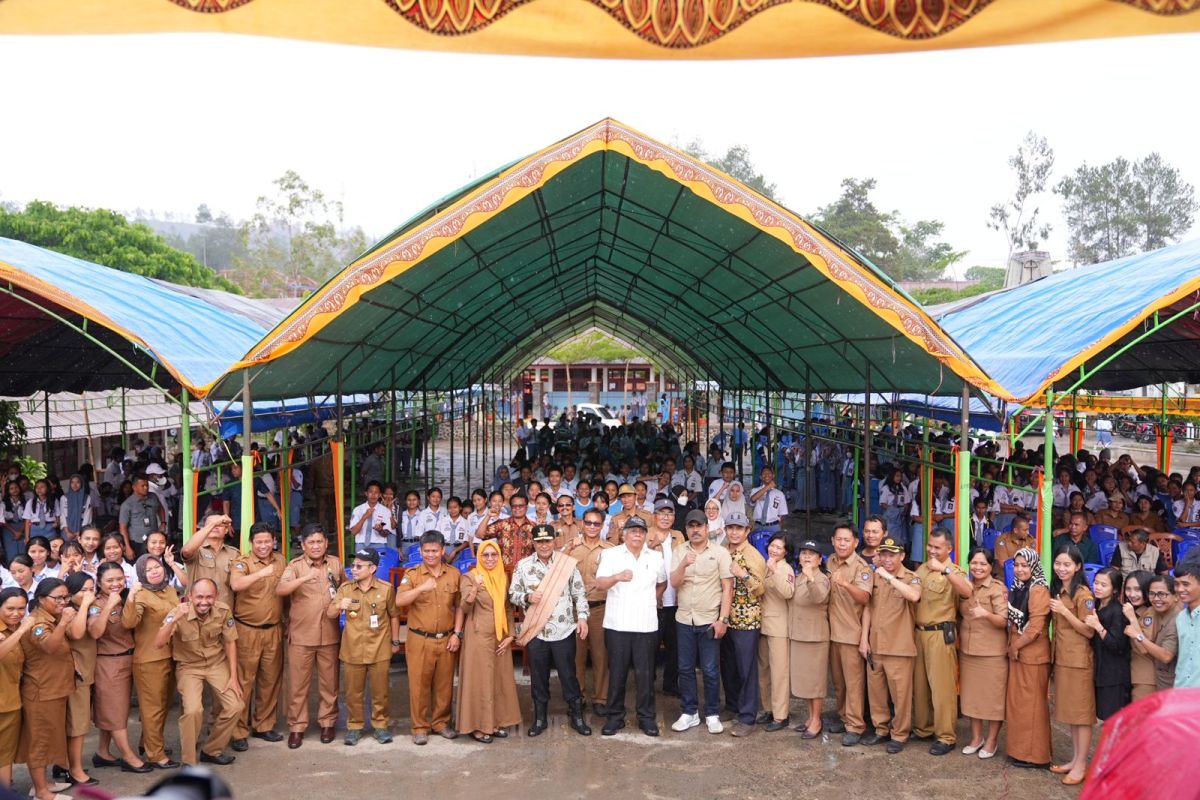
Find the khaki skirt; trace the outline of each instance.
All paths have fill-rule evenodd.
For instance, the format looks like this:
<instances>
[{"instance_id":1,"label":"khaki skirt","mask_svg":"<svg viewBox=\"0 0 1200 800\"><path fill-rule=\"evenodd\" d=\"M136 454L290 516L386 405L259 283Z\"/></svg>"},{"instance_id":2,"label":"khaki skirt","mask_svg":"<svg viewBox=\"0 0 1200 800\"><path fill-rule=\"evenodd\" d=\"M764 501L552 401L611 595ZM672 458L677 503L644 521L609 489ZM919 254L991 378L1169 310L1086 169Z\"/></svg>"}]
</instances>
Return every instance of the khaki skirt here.
<instances>
[{"instance_id":1,"label":"khaki skirt","mask_svg":"<svg viewBox=\"0 0 1200 800\"><path fill-rule=\"evenodd\" d=\"M1095 690L1092 669L1068 667L1056 664L1053 669L1054 697L1054 706L1053 719L1058 722L1073 725L1094 725L1096 721Z\"/></svg>"},{"instance_id":2,"label":"khaki skirt","mask_svg":"<svg viewBox=\"0 0 1200 800\"><path fill-rule=\"evenodd\" d=\"M794 640L789 642L790 682L791 693L795 697L803 699L822 699L826 697L828 689L829 642L803 642Z\"/></svg>"},{"instance_id":3,"label":"khaki skirt","mask_svg":"<svg viewBox=\"0 0 1200 800\"><path fill-rule=\"evenodd\" d=\"M31 700L23 703L21 738L17 760L28 765L30 771L42 769L51 764L67 765L66 729L67 715L67 696L51 700Z\"/></svg>"},{"instance_id":4,"label":"khaki skirt","mask_svg":"<svg viewBox=\"0 0 1200 800\"><path fill-rule=\"evenodd\" d=\"M96 681L93 703L93 711L95 724L98 729L106 731L126 730L131 704L132 678L132 655L123 655L109 656L101 655L97 657L95 676Z\"/></svg>"},{"instance_id":5,"label":"khaki skirt","mask_svg":"<svg viewBox=\"0 0 1200 800\"><path fill-rule=\"evenodd\" d=\"M67 737L81 737L90 732L92 711L92 685L77 683L75 690L67 697Z\"/></svg>"},{"instance_id":6,"label":"khaki skirt","mask_svg":"<svg viewBox=\"0 0 1200 800\"><path fill-rule=\"evenodd\" d=\"M1000 721L1005 720L1005 708L1008 674L1008 660L1006 656L982 656L959 654L961 710L964 716L979 720Z\"/></svg>"},{"instance_id":7,"label":"khaki skirt","mask_svg":"<svg viewBox=\"0 0 1200 800\"><path fill-rule=\"evenodd\" d=\"M8 712L0 712L0 767L9 766L16 762L19 748L21 730L22 710L18 708Z\"/></svg>"}]
</instances>

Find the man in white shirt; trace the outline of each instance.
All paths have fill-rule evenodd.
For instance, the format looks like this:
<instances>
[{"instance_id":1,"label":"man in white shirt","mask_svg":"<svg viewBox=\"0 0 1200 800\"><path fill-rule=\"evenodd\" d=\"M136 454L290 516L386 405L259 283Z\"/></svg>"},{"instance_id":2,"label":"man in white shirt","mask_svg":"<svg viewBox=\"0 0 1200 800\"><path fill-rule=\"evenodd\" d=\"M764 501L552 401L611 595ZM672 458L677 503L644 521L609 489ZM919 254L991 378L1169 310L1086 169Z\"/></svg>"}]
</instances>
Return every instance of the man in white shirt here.
<instances>
[{"instance_id":1,"label":"man in white shirt","mask_svg":"<svg viewBox=\"0 0 1200 800\"><path fill-rule=\"evenodd\" d=\"M708 492L708 497L719 501L723 501L728 491L729 486L733 483L736 469L734 463L727 461L721 464L720 473L720 477L716 479L710 484Z\"/></svg>"},{"instance_id":2,"label":"man in white shirt","mask_svg":"<svg viewBox=\"0 0 1200 800\"><path fill-rule=\"evenodd\" d=\"M663 556L645 546L648 531L645 521L639 517L630 517L624 524L622 544L605 551L601 556L596 575L596 587L607 592L604 631L610 678L607 700L608 718L602 729L602 735L612 736L625 726L625 688L630 668L635 672L636 710L640 729L648 736L658 736L654 690L656 649L658 642L658 604L666 588L667 577Z\"/></svg>"},{"instance_id":3,"label":"man in white shirt","mask_svg":"<svg viewBox=\"0 0 1200 800\"><path fill-rule=\"evenodd\" d=\"M393 545L395 532L392 527L391 514L384 505L379 502L382 494L379 482L371 481L366 488L366 501L353 509L350 518L350 531L354 535L356 547L375 547Z\"/></svg>"},{"instance_id":4,"label":"man in white shirt","mask_svg":"<svg viewBox=\"0 0 1200 800\"><path fill-rule=\"evenodd\" d=\"M780 528L782 517L786 516L788 512L786 497L776 484L774 468L764 465L760 473L762 483L753 489L750 496L750 500L754 505L754 522L756 531L777 532Z\"/></svg>"}]
</instances>

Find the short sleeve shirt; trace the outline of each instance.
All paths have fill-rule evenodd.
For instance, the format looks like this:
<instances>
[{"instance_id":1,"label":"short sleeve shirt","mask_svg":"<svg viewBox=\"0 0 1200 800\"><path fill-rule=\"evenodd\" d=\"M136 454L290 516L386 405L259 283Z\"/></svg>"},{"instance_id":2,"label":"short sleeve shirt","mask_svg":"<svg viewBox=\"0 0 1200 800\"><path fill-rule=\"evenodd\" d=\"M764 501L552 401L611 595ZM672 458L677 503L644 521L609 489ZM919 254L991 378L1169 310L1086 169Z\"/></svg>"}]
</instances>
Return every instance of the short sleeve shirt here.
<instances>
[{"instance_id":1,"label":"short sleeve shirt","mask_svg":"<svg viewBox=\"0 0 1200 800\"><path fill-rule=\"evenodd\" d=\"M881 655L916 657L916 651L913 609L915 604L906 599L893 585L876 572L873 577L874 583L871 602L871 617L869 638L872 651ZM901 566L894 575L898 581L915 586L921 586L921 579L913 572Z\"/></svg>"},{"instance_id":2,"label":"short sleeve shirt","mask_svg":"<svg viewBox=\"0 0 1200 800\"><path fill-rule=\"evenodd\" d=\"M832 581L832 578L840 574L854 587L870 594L874 587L872 569L857 553L852 553L844 562L835 555L830 556L827 563L831 579L829 606L831 641L843 644L858 645L861 637L862 615L865 605L857 602L845 588Z\"/></svg>"},{"instance_id":3,"label":"short sleeve shirt","mask_svg":"<svg viewBox=\"0 0 1200 800\"><path fill-rule=\"evenodd\" d=\"M232 564L233 573L241 577L252 575L267 569L273 574L269 577L258 579L246 589L235 593L235 616L238 621L252 625L276 625L282 620L283 599L275 594L275 590L287 565L282 555L273 552L264 560L260 559L252 553L240 556Z\"/></svg>"},{"instance_id":4,"label":"short sleeve shirt","mask_svg":"<svg viewBox=\"0 0 1200 800\"><path fill-rule=\"evenodd\" d=\"M408 608L407 624L410 629L415 629L432 634L446 633L453 630L455 610L459 604L461 572L449 565L443 566L440 575L436 575L423 563L406 571L401 581L400 591L408 591L419 587L429 578L435 579L436 587L434 591L421 594Z\"/></svg>"},{"instance_id":5,"label":"short sleeve shirt","mask_svg":"<svg viewBox=\"0 0 1200 800\"><path fill-rule=\"evenodd\" d=\"M723 581L732 578L732 559L727 548L708 543L704 550L697 553L695 563L685 568L683 582L677 587L676 596L677 609L675 619L681 624L700 626L712 624L719 616L722 594ZM689 552L694 552L692 545L688 541L674 554L681 562Z\"/></svg>"},{"instance_id":6,"label":"short sleeve shirt","mask_svg":"<svg viewBox=\"0 0 1200 800\"><path fill-rule=\"evenodd\" d=\"M119 522L127 526L130 538L134 542L139 543L144 542L147 535L152 532L161 530L159 515L160 502L153 494L147 493L146 497L139 497L135 494L130 495L121 505L119 513Z\"/></svg>"},{"instance_id":7,"label":"short sleeve shirt","mask_svg":"<svg viewBox=\"0 0 1200 800\"><path fill-rule=\"evenodd\" d=\"M322 562L312 563L305 555L291 561L284 570L280 579L287 584L302 576L306 577L316 571L317 578L305 581L289 595L287 636L290 644L309 647L335 645L339 642L340 633L337 619L329 619L325 612L345 577L338 560L332 556L326 556Z\"/></svg>"},{"instance_id":8,"label":"short sleeve shirt","mask_svg":"<svg viewBox=\"0 0 1200 800\"><path fill-rule=\"evenodd\" d=\"M346 581L338 588L333 603L338 604L344 599L351 599L351 608L345 612L345 624L342 634L339 658L345 664L373 664L390 659L391 619L399 615L392 586L373 577L366 589L360 588L358 581Z\"/></svg>"},{"instance_id":9,"label":"short sleeve shirt","mask_svg":"<svg viewBox=\"0 0 1200 800\"><path fill-rule=\"evenodd\" d=\"M922 596L914 610L915 624L927 626L955 621L957 615L958 595L948 576L932 570L925 561L916 571L922 585ZM952 574L965 577L966 573L956 564L947 564Z\"/></svg>"},{"instance_id":10,"label":"short sleeve shirt","mask_svg":"<svg viewBox=\"0 0 1200 800\"><path fill-rule=\"evenodd\" d=\"M193 606L189 605L183 619L177 621L171 640L173 656L180 668L207 669L225 660L224 645L237 639L236 625L230 607L218 600L206 616L200 617ZM173 610L164 620L164 625L172 621Z\"/></svg>"},{"instance_id":11,"label":"short sleeve shirt","mask_svg":"<svg viewBox=\"0 0 1200 800\"><path fill-rule=\"evenodd\" d=\"M637 557L624 545L605 550L602 554L597 572L597 578L614 576L628 569L634 574L632 580L617 582L607 592L604 627L610 630L628 632L654 632L658 630L657 602L657 585L668 580L662 554L645 546Z\"/></svg>"}]
</instances>

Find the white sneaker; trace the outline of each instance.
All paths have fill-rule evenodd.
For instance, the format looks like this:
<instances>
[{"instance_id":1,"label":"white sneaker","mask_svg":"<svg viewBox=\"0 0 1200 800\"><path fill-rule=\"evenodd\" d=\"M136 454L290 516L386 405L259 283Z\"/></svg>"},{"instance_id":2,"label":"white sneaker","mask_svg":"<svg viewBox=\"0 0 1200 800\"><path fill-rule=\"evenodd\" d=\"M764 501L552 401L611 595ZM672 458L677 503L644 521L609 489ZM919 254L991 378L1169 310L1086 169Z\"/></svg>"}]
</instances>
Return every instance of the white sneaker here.
<instances>
[{"instance_id":1,"label":"white sneaker","mask_svg":"<svg viewBox=\"0 0 1200 800\"><path fill-rule=\"evenodd\" d=\"M688 714L684 713L671 725L672 731L681 732L700 725L698 714Z\"/></svg>"},{"instance_id":2,"label":"white sneaker","mask_svg":"<svg viewBox=\"0 0 1200 800\"><path fill-rule=\"evenodd\" d=\"M723 724L722 724L718 715L707 716L706 719L707 729L710 734L721 734L724 730Z\"/></svg>"}]
</instances>

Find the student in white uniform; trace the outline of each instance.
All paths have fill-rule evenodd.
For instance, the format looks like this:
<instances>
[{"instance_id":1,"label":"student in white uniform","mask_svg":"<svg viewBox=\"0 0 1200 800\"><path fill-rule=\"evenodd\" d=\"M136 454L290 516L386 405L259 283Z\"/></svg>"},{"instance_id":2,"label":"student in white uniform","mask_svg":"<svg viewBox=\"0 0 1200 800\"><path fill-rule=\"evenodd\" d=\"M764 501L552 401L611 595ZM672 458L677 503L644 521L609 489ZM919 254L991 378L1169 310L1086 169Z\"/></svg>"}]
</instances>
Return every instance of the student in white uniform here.
<instances>
[{"instance_id":1,"label":"student in white uniform","mask_svg":"<svg viewBox=\"0 0 1200 800\"><path fill-rule=\"evenodd\" d=\"M780 530L782 519L788 512L786 496L776 483L774 469L770 466L764 466L760 472L761 484L751 490L750 501L754 507L754 530L773 532Z\"/></svg>"}]
</instances>

